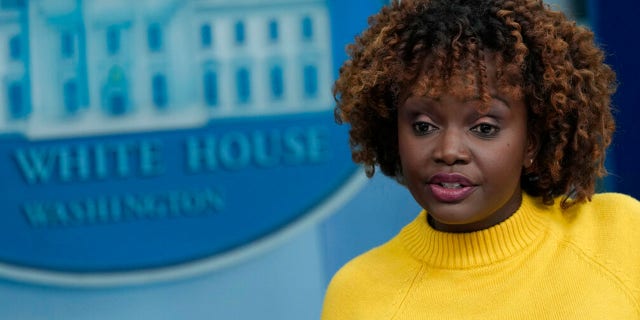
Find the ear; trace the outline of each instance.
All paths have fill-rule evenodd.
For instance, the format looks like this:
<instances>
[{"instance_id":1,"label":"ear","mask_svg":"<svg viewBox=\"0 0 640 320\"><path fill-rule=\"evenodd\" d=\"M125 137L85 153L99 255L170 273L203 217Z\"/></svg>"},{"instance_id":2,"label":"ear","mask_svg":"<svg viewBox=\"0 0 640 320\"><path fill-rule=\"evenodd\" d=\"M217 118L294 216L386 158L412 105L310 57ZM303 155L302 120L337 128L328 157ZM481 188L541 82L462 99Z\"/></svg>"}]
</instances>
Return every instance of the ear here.
<instances>
[{"instance_id":1,"label":"ear","mask_svg":"<svg viewBox=\"0 0 640 320\"><path fill-rule=\"evenodd\" d=\"M536 157L540 149L540 139L538 135L531 132L527 133L527 146L525 150L525 154L523 162L523 166L526 170L530 170L533 166L535 162Z\"/></svg>"}]
</instances>

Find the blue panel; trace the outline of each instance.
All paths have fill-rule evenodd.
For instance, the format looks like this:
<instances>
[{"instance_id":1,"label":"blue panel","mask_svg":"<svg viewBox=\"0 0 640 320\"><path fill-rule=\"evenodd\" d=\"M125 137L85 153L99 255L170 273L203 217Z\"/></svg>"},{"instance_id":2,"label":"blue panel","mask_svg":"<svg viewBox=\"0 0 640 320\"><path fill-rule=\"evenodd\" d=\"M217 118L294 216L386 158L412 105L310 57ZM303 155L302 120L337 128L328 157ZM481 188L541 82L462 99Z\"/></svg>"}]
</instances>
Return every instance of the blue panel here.
<instances>
[{"instance_id":1,"label":"blue panel","mask_svg":"<svg viewBox=\"0 0 640 320\"><path fill-rule=\"evenodd\" d=\"M149 49L153 52L161 51L162 47L162 31L159 25L157 24L153 24L148 27L147 33L148 43L148 44Z\"/></svg>"},{"instance_id":2,"label":"blue panel","mask_svg":"<svg viewBox=\"0 0 640 320\"><path fill-rule=\"evenodd\" d=\"M611 173L611 179L616 190L640 198L640 171L637 166L640 161L640 150L636 146L640 145L640 127L637 122L640 117L640 82L637 77L640 72L640 59L636 56L640 49L640 43L628 31L632 31L633 35L637 29L637 17L640 10L640 3L636 1L619 1L615 2L600 0L592 0L588 11L593 14L592 20L598 40L606 52L606 62L612 66L616 73L619 85L616 93L613 98L612 104L615 108L616 123L617 129L612 147L614 156L608 164L608 169Z\"/></svg>"},{"instance_id":3,"label":"blue panel","mask_svg":"<svg viewBox=\"0 0 640 320\"><path fill-rule=\"evenodd\" d=\"M212 43L212 30L210 25L208 24L204 24L200 27L200 31L201 45L203 48L207 48L211 47Z\"/></svg>"}]
</instances>

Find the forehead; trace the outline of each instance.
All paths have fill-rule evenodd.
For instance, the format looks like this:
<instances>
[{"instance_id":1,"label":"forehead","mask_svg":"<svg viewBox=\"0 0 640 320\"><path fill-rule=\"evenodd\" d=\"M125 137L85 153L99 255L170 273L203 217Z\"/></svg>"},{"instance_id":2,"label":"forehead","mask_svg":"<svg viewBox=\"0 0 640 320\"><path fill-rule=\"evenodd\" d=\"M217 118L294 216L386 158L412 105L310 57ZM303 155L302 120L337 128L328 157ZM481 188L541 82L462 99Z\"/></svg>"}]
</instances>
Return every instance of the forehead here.
<instances>
[{"instance_id":1,"label":"forehead","mask_svg":"<svg viewBox=\"0 0 640 320\"><path fill-rule=\"evenodd\" d=\"M506 72L502 57L499 53L491 52L481 52L476 56L458 60L451 59L446 55L429 55L418 69L417 75L415 75L413 81L406 86L404 97L417 96L436 98L446 94L465 100L491 96L503 96L516 99L522 97L522 87L517 80L523 75Z\"/></svg>"}]
</instances>

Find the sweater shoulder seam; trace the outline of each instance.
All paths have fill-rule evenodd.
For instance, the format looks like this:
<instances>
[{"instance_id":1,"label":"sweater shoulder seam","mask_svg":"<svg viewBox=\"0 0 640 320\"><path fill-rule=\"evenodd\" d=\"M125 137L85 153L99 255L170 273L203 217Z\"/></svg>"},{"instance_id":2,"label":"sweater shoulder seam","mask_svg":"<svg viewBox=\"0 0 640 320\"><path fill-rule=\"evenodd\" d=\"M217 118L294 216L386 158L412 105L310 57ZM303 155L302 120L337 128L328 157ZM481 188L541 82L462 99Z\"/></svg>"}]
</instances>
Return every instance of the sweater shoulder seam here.
<instances>
[{"instance_id":1,"label":"sweater shoulder seam","mask_svg":"<svg viewBox=\"0 0 640 320\"><path fill-rule=\"evenodd\" d=\"M399 301L394 309L395 311L390 318L391 320L395 319L399 315L401 310L403 306L407 300L412 288L414 287L419 277L423 272L425 265L420 263L420 266L413 277L411 277L407 280L408 284L406 287L406 293L399 292L399 295L403 297ZM400 291L402 291L405 286L401 286Z\"/></svg>"},{"instance_id":2,"label":"sweater shoulder seam","mask_svg":"<svg viewBox=\"0 0 640 320\"><path fill-rule=\"evenodd\" d=\"M575 243L561 238L553 232L550 232L561 242L567 244L567 247L573 251L580 257L588 263L602 271L606 277L612 279L616 286L620 288L631 302L632 302L638 315L640 316L640 302L633 294L634 290L630 287L626 285L624 280L614 271L610 269L608 265L600 262L586 252Z\"/></svg>"}]
</instances>

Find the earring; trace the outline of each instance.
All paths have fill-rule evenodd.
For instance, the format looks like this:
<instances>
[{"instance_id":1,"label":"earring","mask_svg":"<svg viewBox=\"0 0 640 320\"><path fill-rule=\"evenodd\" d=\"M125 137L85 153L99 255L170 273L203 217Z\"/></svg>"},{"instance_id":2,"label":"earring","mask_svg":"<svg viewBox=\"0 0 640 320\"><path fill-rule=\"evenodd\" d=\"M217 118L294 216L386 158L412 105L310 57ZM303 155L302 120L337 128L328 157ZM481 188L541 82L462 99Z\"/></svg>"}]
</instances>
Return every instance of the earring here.
<instances>
[{"instance_id":1,"label":"earring","mask_svg":"<svg viewBox=\"0 0 640 320\"><path fill-rule=\"evenodd\" d=\"M525 165L524 166L525 169L529 169L532 165L534 161L534 159L530 158L532 159L529 159L527 160Z\"/></svg>"}]
</instances>

